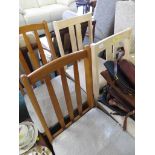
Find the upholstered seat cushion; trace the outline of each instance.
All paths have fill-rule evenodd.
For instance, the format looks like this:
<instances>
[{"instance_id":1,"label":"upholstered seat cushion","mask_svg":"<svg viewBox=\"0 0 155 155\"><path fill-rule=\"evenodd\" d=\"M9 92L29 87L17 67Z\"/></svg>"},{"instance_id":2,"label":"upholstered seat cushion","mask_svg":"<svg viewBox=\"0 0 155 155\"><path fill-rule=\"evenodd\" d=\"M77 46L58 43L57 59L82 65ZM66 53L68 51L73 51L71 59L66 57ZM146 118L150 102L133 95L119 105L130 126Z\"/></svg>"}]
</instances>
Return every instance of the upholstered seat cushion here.
<instances>
[{"instance_id":1,"label":"upholstered seat cushion","mask_svg":"<svg viewBox=\"0 0 155 155\"><path fill-rule=\"evenodd\" d=\"M58 122L57 118L55 114L53 106L49 96L47 88L45 84L42 84L42 85L35 88L34 91L34 92L36 96L42 112L44 116L47 123L48 127L52 127L54 125ZM68 114L65 101L63 89L60 76L57 76L51 80L52 83L57 97L64 116L65 116ZM27 109L31 118L38 128L40 132L42 132L44 131L42 126L30 101L28 96L26 94L24 97ZM68 79L68 83L71 96L73 106L74 110L77 106L76 96L75 91L75 86L74 82ZM86 94L85 92L81 90L82 100L83 104L87 99Z\"/></svg>"},{"instance_id":2,"label":"upholstered seat cushion","mask_svg":"<svg viewBox=\"0 0 155 155\"><path fill-rule=\"evenodd\" d=\"M135 142L133 138L121 129L121 128L116 122L103 112L97 108L93 108L82 117L54 139L52 143L53 147L54 150L56 155L134 155L135 149Z\"/></svg>"},{"instance_id":3,"label":"upholstered seat cushion","mask_svg":"<svg viewBox=\"0 0 155 155\"><path fill-rule=\"evenodd\" d=\"M25 18L27 24L31 24L43 22L41 21L45 20L46 22L50 22L56 20L60 20L64 11L70 8L67 7L67 6L59 4L53 4L51 5L43 6L39 8L35 8L23 10L25 11L24 19Z\"/></svg>"},{"instance_id":4,"label":"upholstered seat cushion","mask_svg":"<svg viewBox=\"0 0 155 155\"><path fill-rule=\"evenodd\" d=\"M85 91L86 91L86 87L85 74L84 63L83 61L79 61L78 63L79 71L80 80L81 88ZM101 73L104 69L105 71L105 66L103 65L105 61L104 60L104 59L99 58L99 84L100 88L101 88L106 85L107 82L106 81L100 74L100 71ZM74 73L73 66L71 66L67 68L66 71L74 80Z\"/></svg>"}]
</instances>

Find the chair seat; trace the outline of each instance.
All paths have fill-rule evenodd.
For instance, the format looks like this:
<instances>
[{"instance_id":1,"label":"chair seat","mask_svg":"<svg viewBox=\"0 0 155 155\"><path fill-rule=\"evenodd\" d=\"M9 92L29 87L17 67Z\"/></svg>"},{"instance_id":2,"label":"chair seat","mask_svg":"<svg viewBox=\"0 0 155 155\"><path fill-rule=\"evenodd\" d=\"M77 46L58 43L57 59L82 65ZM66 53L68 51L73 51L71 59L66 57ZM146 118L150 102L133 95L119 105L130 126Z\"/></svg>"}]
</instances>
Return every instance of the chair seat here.
<instances>
[{"instance_id":1,"label":"chair seat","mask_svg":"<svg viewBox=\"0 0 155 155\"><path fill-rule=\"evenodd\" d=\"M74 123L67 129L55 138L52 143L53 147L54 150L56 155L134 155L135 149L135 142L133 138L121 129L121 128L116 122L103 112L97 108L93 108L77 121Z\"/></svg>"},{"instance_id":2,"label":"chair seat","mask_svg":"<svg viewBox=\"0 0 155 155\"><path fill-rule=\"evenodd\" d=\"M45 118L48 127L51 127L57 123L58 121L54 111L54 109L49 96L47 88L45 84L42 84L34 89L34 91L42 112ZM59 102L63 115L64 116L66 116L68 114L66 106L62 84L60 76L54 77L51 81L52 84ZM39 120L35 111L27 94L24 97L25 103L28 110L30 116L33 121L37 127L40 132L43 133L44 131L44 130ZM71 96L73 108L76 109L77 107L76 95L75 90L75 86L74 82L68 79L67 80ZM87 100L86 94L82 89L81 91L82 99L82 103L86 102Z\"/></svg>"},{"instance_id":3,"label":"chair seat","mask_svg":"<svg viewBox=\"0 0 155 155\"><path fill-rule=\"evenodd\" d=\"M80 83L81 87L85 92L86 90L85 75L84 65L84 61L79 61L78 64L79 69ZM105 67L104 64L105 60L100 58L99 59L99 83L100 89L107 84L106 80L100 75L100 71L101 73L104 69L105 71ZM67 68L66 71L74 80L74 73L73 66L71 66Z\"/></svg>"}]
</instances>

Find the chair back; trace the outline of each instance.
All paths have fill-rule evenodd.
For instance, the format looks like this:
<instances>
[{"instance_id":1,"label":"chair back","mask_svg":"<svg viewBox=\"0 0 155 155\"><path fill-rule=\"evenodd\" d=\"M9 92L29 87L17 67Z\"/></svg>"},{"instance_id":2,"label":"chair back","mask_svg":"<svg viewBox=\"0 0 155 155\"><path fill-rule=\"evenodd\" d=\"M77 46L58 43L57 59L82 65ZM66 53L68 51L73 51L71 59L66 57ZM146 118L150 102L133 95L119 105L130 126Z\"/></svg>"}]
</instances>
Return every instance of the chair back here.
<instances>
[{"instance_id":1,"label":"chair back","mask_svg":"<svg viewBox=\"0 0 155 155\"><path fill-rule=\"evenodd\" d=\"M86 48L86 49L72 53L56 59L43 66L38 69L27 75L22 75L21 78L23 84L26 90L31 102L34 109L39 119L50 142L56 136L62 132L65 128L69 127L72 123L78 119L85 113L94 106L92 83L91 64L91 52L89 47ZM32 86L33 85L38 81L41 81L39 80L44 80L50 97L51 101L53 107L58 120L60 126L60 130L58 130L55 134L51 134L50 130L48 127L44 117L40 108ZM49 74L57 70L61 71L60 72L61 80L65 98L69 119L69 123L66 123L63 116L61 107L55 92L52 84L49 77ZM78 115L76 117L74 112L69 89L65 72L64 67L68 64L73 64L74 70L74 74L76 82L75 85L75 90L76 94L77 104ZM80 87L79 72L77 63L80 59L84 60L85 72L86 80L87 102L88 107L84 110L82 104L81 91Z\"/></svg>"},{"instance_id":2,"label":"chair back","mask_svg":"<svg viewBox=\"0 0 155 155\"><path fill-rule=\"evenodd\" d=\"M105 53L106 61L109 60L115 60L116 56L116 51L118 48L123 46L125 50L125 54L124 57L125 59L129 59L130 55L131 36L132 31L131 28L129 28L125 30L113 35L106 38L96 43L91 44L92 64L93 83L93 90L95 99L97 99L99 96L99 74L100 74L98 70L99 66L99 54L105 50Z\"/></svg>"},{"instance_id":3,"label":"chair back","mask_svg":"<svg viewBox=\"0 0 155 155\"><path fill-rule=\"evenodd\" d=\"M72 52L83 49L83 42L82 33L81 24L87 22L88 22L89 43L90 45L93 41L93 34L92 21L92 17L91 13L87 13L87 14L80 16L79 16L64 20L56 21L53 22L54 29L58 45L60 53L61 56L65 55L65 50L64 52L63 44L61 38L60 31L65 28L68 28L70 40L71 44Z\"/></svg>"},{"instance_id":4,"label":"chair back","mask_svg":"<svg viewBox=\"0 0 155 155\"><path fill-rule=\"evenodd\" d=\"M24 73L26 74L30 74L32 71L37 69L42 65L47 63L47 58L46 60L45 52L49 53L50 56L51 54L53 59L56 58L55 50L53 45L51 35L48 28L47 23L46 21L43 22L39 24L26 25L19 28L19 31L20 39L24 40L25 46L23 47L19 47L19 71L20 75ZM45 36L47 40L48 44L48 47L45 47L41 42L41 40L39 36L38 31L43 31L45 32ZM24 90L22 89L23 87L21 82L20 80L19 87L21 91L23 95L24 94ZM33 42L33 44L29 35L30 34L31 32L31 34L35 40Z\"/></svg>"},{"instance_id":5,"label":"chair back","mask_svg":"<svg viewBox=\"0 0 155 155\"><path fill-rule=\"evenodd\" d=\"M19 57L20 63L25 73L28 74L33 70L38 69L41 65L41 63L44 64L48 63L47 62L45 55L44 50L49 50L47 51L51 52L53 58L56 58L56 54L52 41L51 35L48 28L47 24L44 20L44 22L39 24L26 25L19 28L19 33L22 38L23 36L24 41L26 46L23 48L19 48ZM42 31L41 30L45 32L45 36L46 36L49 47L49 49L46 49L42 44L39 36L38 31ZM27 33L31 32L34 34L35 40L36 43L32 44L31 45L31 41L27 34L29 34ZM39 53L41 61L38 58L34 50L36 48L36 46Z\"/></svg>"}]
</instances>

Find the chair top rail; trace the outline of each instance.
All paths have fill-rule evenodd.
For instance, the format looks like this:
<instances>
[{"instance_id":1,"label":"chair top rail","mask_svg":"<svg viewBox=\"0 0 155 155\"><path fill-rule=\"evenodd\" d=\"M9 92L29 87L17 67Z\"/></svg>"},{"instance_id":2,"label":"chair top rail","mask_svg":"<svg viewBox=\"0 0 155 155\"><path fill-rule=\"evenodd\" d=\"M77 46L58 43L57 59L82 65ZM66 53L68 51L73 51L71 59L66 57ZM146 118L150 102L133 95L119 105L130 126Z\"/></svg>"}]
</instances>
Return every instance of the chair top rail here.
<instances>
[{"instance_id":1,"label":"chair top rail","mask_svg":"<svg viewBox=\"0 0 155 155\"><path fill-rule=\"evenodd\" d=\"M46 23L42 22L44 23L36 24L27 25L19 27L19 34L20 34L32 31L36 30L40 30L45 28L44 25Z\"/></svg>"},{"instance_id":2,"label":"chair top rail","mask_svg":"<svg viewBox=\"0 0 155 155\"><path fill-rule=\"evenodd\" d=\"M40 69L37 69L33 72L28 75L28 77L31 83L33 84L38 81L44 78L49 74L52 72L56 71L58 69L62 68L68 64L70 64L74 63L78 60L86 58L87 54L87 51L85 50L80 50L82 51L78 51L74 53L69 54L71 55L66 55L62 57L56 59L49 63L44 65L45 66L40 67Z\"/></svg>"},{"instance_id":3,"label":"chair top rail","mask_svg":"<svg viewBox=\"0 0 155 155\"><path fill-rule=\"evenodd\" d=\"M108 45L109 47L109 43L111 45L113 45L126 39L130 39L131 33L132 33L132 29L130 28L128 28L124 30L119 32L104 39L96 43L92 43L91 46L91 48L95 50L95 52L99 53L100 52L103 50L105 50Z\"/></svg>"},{"instance_id":4,"label":"chair top rail","mask_svg":"<svg viewBox=\"0 0 155 155\"><path fill-rule=\"evenodd\" d=\"M79 23L82 23L88 21L92 19L92 17L91 13L87 13L87 14L80 16L79 16L72 18L58 21L54 21L53 23L54 29L57 28L57 29L61 29L71 26L75 25Z\"/></svg>"}]
</instances>

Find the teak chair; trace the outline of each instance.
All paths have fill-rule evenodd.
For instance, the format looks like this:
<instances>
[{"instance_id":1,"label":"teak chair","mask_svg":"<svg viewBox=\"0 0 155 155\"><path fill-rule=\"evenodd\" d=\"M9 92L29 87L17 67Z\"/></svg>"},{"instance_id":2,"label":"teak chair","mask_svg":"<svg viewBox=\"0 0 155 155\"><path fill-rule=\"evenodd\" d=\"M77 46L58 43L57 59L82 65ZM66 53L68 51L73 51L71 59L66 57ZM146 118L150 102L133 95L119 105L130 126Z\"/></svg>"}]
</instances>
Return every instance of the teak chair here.
<instances>
[{"instance_id":1,"label":"teak chair","mask_svg":"<svg viewBox=\"0 0 155 155\"><path fill-rule=\"evenodd\" d=\"M88 30L89 46L92 42L93 44L93 34L92 21L92 17L91 13L87 13L87 14L81 16L77 16L69 19L64 20L56 21L53 22L54 29L57 41L61 57L65 55L65 53L63 45L61 38L60 31L65 28L68 28L69 32L70 40L71 44L72 52L77 52L75 51L84 49L82 34L82 28L81 24L87 22L88 22ZM85 80L83 64L83 61L79 61L78 64L78 65L80 69L80 76L81 88L85 91L86 91ZM74 80L74 77L73 66L69 66L66 70L66 72L71 79ZM104 83L106 82L102 81L102 85L104 85Z\"/></svg>"},{"instance_id":2,"label":"teak chair","mask_svg":"<svg viewBox=\"0 0 155 155\"><path fill-rule=\"evenodd\" d=\"M127 133L122 131L119 125L101 110L97 108L97 104L95 104L93 96L92 82L91 65L91 52L89 47L87 49L77 52L69 54L54 60L38 69L28 75L22 75L21 79L27 92L30 99L31 103L34 108L46 134L49 140L53 146L54 151L56 155L108 155L106 154L133 155L134 153L134 141ZM51 108L54 108L53 114L54 112L59 123L60 127L55 133L51 133L51 132L44 116L38 100L32 87L33 84L41 80L45 80L46 85L51 101ZM59 102L54 89L53 88L53 83L51 84L49 80L49 74L55 71L58 70L62 73L61 75L62 85L65 97L67 112L69 119L68 123L65 121L64 116L60 102ZM73 107L74 103L71 99L71 94L68 88L67 78L66 78L64 66L69 64L73 64L75 80L78 81L75 83L77 106L77 112L76 114ZM86 81L87 103L85 108L82 106L79 75L78 66L77 64L80 59L84 60L85 71ZM43 106L46 106L45 102Z\"/></svg>"},{"instance_id":3,"label":"teak chair","mask_svg":"<svg viewBox=\"0 0 155 155\"><path fill-rule=\"evenodd\" d=\"M110 36L96 43L91 44L92 56L92 62L93 84L93 90L95 99L97 99L99 96L100 80L104 77L101 77L100 72L104 70L100 70L99 64L100 66L100 60L103 59L99 57L99 54L104 51L105 51L105 61L110 60L115 60L116 55L116 51L118 48L119 47L123 46L125 50L125 54L123 58L132 60L131 59L130 52L130 50L131 36L132 30L129 28L116 34ZM101 65L104 66L104 64ZM104 69L106 68L104 67L103 67Z\"/></svg>"},{"instance_id":4,"label":"teak chair","mask_svg":"<svg viewBox=\"0 0 155 155\"><path fill-rule=\"evenodd\" d=\"M26 47L28 50L21 51L21 49L19 49L19 58L22 70L24 71L20 73L20 76L23 72L24 73L28 75L29 74L33 71L38 69L42 66L48 63L49 63L46 58L44 51L44 48L41 43L39 36L37 32L39 30L43 30L45 31L45 35L47 39L49 46L49 51L51 52L53 59L57 58L55 53L56 53L53 45L50 33L48 29L47 24L46 22L42 22L44 23L24 26L19 28L19 33L23 35L25 41ZM47 95L46 85L45 85L43 80L41 80L40 83L35 84L33 87L35 93L37 97L47 122L49 126L53 126L58 122L54 114L50 120L49 115L54 112L49 108L50 106L50 96ZM20 81L19 86L21 91L24 96L24 98L29 114L31 118L38 128L40 132L44 131L39 121L36 113L34 109L31 105L31 102L28 97L27 92L25 92L23 88L22 81ZM62 95L62 89L61 78L58 74L58 76L48 79L48 83L50 86L50 82L53 83L53 86L55 90L59 100L60 102L62 99L62 111L65 116L67 113L65 107L64 95ZM40 55L41 61L38 58L32 47L31 43L26 33L30 31L34 33L34 37L36 38L36 46ZM70 91L72 92L71 97L72 100L76 100L75 92L76 90L74 86L74 82L72 80L68 79L67 79L69 86ZM82 100L83 104L86 100L86 96L85 92L81 90ZM25 52L26 52L28 58L27 62L24 56ZM64 74L63 72L58 71L59 75ZM76 108L76 104L74 104L73 107ZM50 88L48 87L48 89L52 89ZM43 105L46 104L46 106Z\"/></svg>"}]
</instances>

